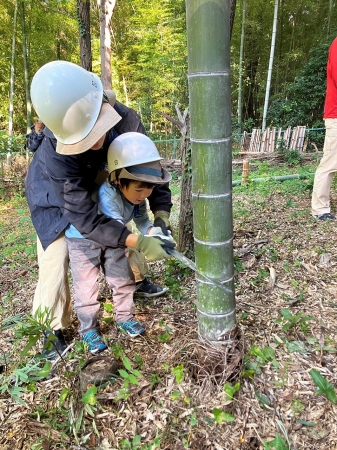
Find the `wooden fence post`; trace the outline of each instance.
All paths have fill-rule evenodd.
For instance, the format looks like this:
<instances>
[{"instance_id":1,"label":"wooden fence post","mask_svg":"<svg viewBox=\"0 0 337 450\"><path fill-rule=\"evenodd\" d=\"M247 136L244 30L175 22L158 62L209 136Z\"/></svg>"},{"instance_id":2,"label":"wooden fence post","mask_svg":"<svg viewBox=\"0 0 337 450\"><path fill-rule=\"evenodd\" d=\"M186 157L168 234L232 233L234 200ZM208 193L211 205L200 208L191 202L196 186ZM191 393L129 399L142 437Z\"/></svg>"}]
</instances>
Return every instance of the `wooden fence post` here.
<instances>
[{"instance_id":1,"label":"wooden fence post","mask_svg":"<svg viewBox=\"0 0 337 450\"><path fill-rule=\"evenodd\" d=\"M249 173L249 160L244 159L243 162L242 174L242 178L241 183L243 184L247 182L248 181Z\"/></svg>"}]
</instances>

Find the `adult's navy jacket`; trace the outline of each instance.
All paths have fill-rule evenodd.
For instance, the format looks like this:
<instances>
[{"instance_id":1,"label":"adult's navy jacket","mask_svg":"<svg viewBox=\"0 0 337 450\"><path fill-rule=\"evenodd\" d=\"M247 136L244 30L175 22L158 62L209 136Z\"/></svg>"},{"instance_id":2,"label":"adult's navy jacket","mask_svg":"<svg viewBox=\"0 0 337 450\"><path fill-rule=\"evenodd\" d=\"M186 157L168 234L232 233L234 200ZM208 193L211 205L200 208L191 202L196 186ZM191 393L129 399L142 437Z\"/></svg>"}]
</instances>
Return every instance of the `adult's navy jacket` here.
<instances>
[{"instance_id":1,"label":"adult's navy jacket","mask_svg":"<svg viewBox=\"0 0 337 450\"><path fill-rule=\"evenodd\" d=\"M97 204L91 199L91 194L97 187L96 179L107 161L107 150L112 140L120 134L129 131L145 132L138 117L134 111L117 102L114 107L122 117L121 121L109 132L101 150L89 150L81 154L70 156L58 154L56 150L56 139L52 137L50 130L46 130L43 138L35 153L32 161L29 167L25 183L26 194L33 224L44 249L50 245L71 222L83 236L109 247L119 247L125 245L125 240L130 232L119 222L104 215L99 215ZM161 210L170 212L171 207L171 194L168 185L156 186L149 198L150 207L153 212ZM33 147L29 148L34 151Z\"/></svg>"}]
</instances>

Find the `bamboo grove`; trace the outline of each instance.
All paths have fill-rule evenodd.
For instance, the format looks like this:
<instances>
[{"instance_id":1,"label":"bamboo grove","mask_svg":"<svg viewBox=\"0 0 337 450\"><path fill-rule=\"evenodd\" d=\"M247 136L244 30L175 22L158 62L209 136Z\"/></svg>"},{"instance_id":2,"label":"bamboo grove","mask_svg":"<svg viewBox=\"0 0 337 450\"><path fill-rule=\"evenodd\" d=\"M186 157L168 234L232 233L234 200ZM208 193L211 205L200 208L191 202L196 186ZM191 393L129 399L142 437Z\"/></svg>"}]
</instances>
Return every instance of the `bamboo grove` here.
<instances>
[{"instance_id":1,"label":"bamboo grove","mask_svg":"<svg viewBox=\"0 0 337 450\"><path fill-rule=\"evenodd\" d=\"M154 136L178 134L163 117L163 113L174 115L176 103L183 109L188 105L186 20L186 9L184 0L168 0L163 2L158 0L116 0L111 25L111 49L112 85L119 99L133 107L140 113L147 128ZM320 124L324 98L325 68L328 47L337 32L337 10L333 2L324 0L293 1L281 0L278 6L277 28L267 120L267 125L299 125L316 126ZM0 124L2 133L8 133L11 67L14 73L13 120L14 135L24 133L27 125L27 84L36 70L50 60L59 59L80 63L79 46L81 23L78 18L78 0L49 1L37 0L1 0L1 20L2 38L0 42L1 63L0 70ZM261 125L265 99L271 40L273 31L274 1L252 0L237 0L231 40L230 57L232 102L231 107L233 127L250 131L252 127ZM92 69L100 75L100 60L99 7L96 2L91 2L90 11L92 56ZM17 14L16 31L13 25L15 10ZM242 109L238 112L238 103Z\"/></svg>"}]
</instances>

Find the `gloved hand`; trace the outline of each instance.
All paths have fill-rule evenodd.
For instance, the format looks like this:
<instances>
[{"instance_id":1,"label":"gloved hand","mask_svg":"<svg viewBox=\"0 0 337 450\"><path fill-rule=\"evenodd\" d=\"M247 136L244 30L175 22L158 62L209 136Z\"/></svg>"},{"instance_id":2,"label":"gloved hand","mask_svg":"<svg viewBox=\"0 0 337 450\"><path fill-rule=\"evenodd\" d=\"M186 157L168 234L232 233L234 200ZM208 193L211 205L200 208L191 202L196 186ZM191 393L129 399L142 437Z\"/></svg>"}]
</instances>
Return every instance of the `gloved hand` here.
<instances>
[{"instance_id":1,"label":"gloved hand","mask_svg":"<svg viewBox=\"0 0 337 450\"><path fill-rule=\"evenodd\" d=\"M168 235L165 235L163 232L161 227L153 227L155 226L151 227L149 231L148 230L148 235L153 236L159 236L163 239L168 240L175 243L175 241L171 234L171 231L168 231Z\"/></svg>"},{"instance_id":2,"label":"gloved hand","mask_svg":"<svg viewBox=\"0 0 337 450\"><path fill-rule=\"evenodd\" d=\"M170 231L172 235L172 231L169 219L169 213L165 211L159 211L154 213L154 227L160 227L165 235L169 235L168 231Z\"/></svg>"},{"instance_id":3,"label":"gloved hand","mask_svg":"<svg viewBox=\"0 0 337 450\"><path fill-rule=\"evenodd\" d=\"M163 239L158 236L139 236L137 240L136 247L137 250L143 253L148 260L151 261L170 258L170 255L165 251L165 247L173 249L176 245L175 243L168 241L170 240Z\"/></svg>"}]
</instances>

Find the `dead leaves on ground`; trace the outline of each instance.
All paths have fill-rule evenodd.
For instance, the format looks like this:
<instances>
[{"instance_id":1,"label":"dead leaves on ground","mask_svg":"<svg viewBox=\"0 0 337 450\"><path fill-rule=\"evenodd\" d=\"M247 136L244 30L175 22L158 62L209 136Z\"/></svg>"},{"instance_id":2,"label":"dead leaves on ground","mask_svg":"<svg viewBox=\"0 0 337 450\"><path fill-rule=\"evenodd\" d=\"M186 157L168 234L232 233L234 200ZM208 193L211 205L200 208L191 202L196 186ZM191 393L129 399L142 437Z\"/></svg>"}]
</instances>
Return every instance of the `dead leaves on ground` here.
<instances>
[{"instance_id":1,"label":"dead leaves on ground","mask_svg":"<svg viewBox=\"0 0 337 450\"><path fill-rule=\"evenodd\" d=\"M337 280L336 223L314 222L310 215L310 197L308 193L299 196L286 206L288 199L278 193L276 184L275 191L270 194L270 200L253 203L244 193L234 194L234 206L237 201L250 212L237 217L234 223L234 253L237 266L236 279L237 318L244 342L242 346L246 361L238 358L238 369L229 380L232 384L238 381L242 384L230 402L223 388L224 379L222 369L201 379L199 375L213 357L207 358L198 339L195 305L196 299L194 275L181 279L181 284L188 289L188 301L177 301L170 295L147 302L136 300L137 315L147 326L147 335L133 340L118 332L114 324L102 324L102 330L111 345L119 344L142 375L137 385L132 385L129 399L116 401L116 392L124 386L122 378L99 389L97 397L100 405L93 418L87 415L83 422L82 435L90 434L83 448L120 449L122 438L131 441L138 434L142 445L154 443L156 436L160 436L160 449L250 450L263 448L261 441L270 441L278 435L294 449L321 450L337 449L336 407L323 396L315 396L316 388L308 372L315 367L331 384L337 385L336 339L337 329ZM66 371L76 370L78 362L74 360L57 366L51 379L37 384L38 390L27 395L28 410L18 405L6 393L0 396L0 449L28 448L40 438L42 449L77 448L62 416L57 414L60 392L63 387L71 389L75 399L80 397L78 385L65 376ZM13 291L13 311L5 311L5 316L29 311L29 301L33 296L34 284L22 286L7 270L0 275L4 287ZM9 353L14 349L11 331L6 329L0 336L1 347ZM235 421L218 423L214 421L214 407L234 416ZM150 267L158 282L163 283L164 265L154 262ZM269 349L273 357L261 359L251 353L251 348ZM288 330L282 329L288 322L281 314L281 310L288 310L295 322ZM247 361L259 370L253 375L238 376L245 372ZM183 377L179 383L171 368L183 366ZM77 339L75 318L73 326L68 332L68 338ZM102 301L109 301L109 290L102 284ZM46 411L46 416L36 414L37 405ZM301 322L301 317L313 317L313 321ZM169 339L160 341L159 337L166 333ZM28 281L27 276L21 269L20 276ZM56 411L54 421L50 419L52 410ZM135 355L139 357L137 365Z\"/></svg>"}]
</instances>

